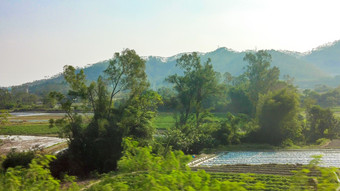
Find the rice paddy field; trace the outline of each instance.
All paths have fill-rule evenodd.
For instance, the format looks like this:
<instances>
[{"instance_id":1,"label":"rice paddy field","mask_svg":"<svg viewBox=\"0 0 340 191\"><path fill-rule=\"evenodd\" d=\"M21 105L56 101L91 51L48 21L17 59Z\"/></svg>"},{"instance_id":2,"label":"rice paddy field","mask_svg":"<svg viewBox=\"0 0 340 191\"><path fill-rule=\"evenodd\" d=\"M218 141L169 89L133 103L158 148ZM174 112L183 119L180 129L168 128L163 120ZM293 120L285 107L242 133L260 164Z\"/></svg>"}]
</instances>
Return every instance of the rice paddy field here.
<instances>
[{"instance_id":1,"label":"rice paddy field","mask_svg":"<svg viewBox=\"0 0 340 191\"><path fill-rule=\"evenodd\" d=\"M58 119L62 118L65 114L53 113L36 113L26 112L23 112L19 113L12 113L10 117L9 118L8 117L9 123L0 127L0 135L40 135L57 136L58 132L58 128L54 127L50 128L48 123L49 119Z\"/></svg>"},{"instance_id":2,"label":"rice paddy field","mask_svg":"<svg viewBox=\"0 0 340 191\"><path fill-rule=\"evenodd\" d=\"M300 164L307 165L313 159L312 156L322 155L322 162L319 166L330 167L340 167L340 149L309 149L307 150L289 150L267 151L244 151L228 152L222 153L215 157L200 164L202 166L208 166L231 165L244 164L251 165L274 164Z\"/></svg>"}]
</instances>

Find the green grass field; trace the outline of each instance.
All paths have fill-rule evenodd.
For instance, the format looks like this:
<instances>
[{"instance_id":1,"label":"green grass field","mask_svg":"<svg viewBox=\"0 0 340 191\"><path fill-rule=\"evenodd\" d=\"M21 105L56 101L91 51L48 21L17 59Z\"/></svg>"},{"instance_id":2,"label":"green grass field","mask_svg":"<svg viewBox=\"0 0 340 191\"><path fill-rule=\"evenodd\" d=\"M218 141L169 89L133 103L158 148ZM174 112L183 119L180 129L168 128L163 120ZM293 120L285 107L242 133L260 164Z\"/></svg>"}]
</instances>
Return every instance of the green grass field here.
<instances>
[{"instance_id":1,"label":"green grass field","mask_svg":"<svg viewBox=\"0 0 340 191\"><path fill-rule=\"evenodd\" d=\"M340 117L340 106L336 106L338 107L333 107L329 109L335 113L333 114L337 117Z\"/></svg>"},{"instance_id":2,"label":"green grass field","mask_svg":"<svg viewBox=\"0 0 340 191\"><path fill-rule=\"evenodd\" d=\"M57 134L59 130L55 127L51 128L48 127L49 125L47 121L48 117L44 116L31 116L25 118L21 117L20 119L25 121L20 123L16 122L10 123L4 126L0 126L0 135L46 135ZM175 126L175 124L174 113L166 112L159 112L153 123L156 129L160 129L162 130L169 129ZM214 116L216 120L220 120L224 118L226 114L224 113L214 113ZM31 122L36 120L38 121L41 120L43 119L47 122Z\"/></svg>"},{"instance_id":3,"label":"green grass field","mask_svg":"<svg viewBox=\"0 0 340 191\"><path fill-rule=\"evenodd\" d=\"M157 130L158 129L168 129L172 128L175 124L175 120L173 116L174 115L173 113L165 112L159 112L153 123Z\"/></svg>"},{"instance_id":4,"label":"green grass field","mask_svg":"<svg viewBox=\"0 0 340 191\"><path fill-rule=\"evenodd\" d=\"M47 123L22 123L24 124L20 124L1 126L0 129L0 135L51 135L56 134L58 133L58 129L57 127L49 128Z\"/></svg>"},{"instance_id":5,"label":"green grass field","mask_svg":"<svg viewBox=\"0 0 340 191\"><path fill-rule=\"evenodd\" d=\"M153 123L157 130L158 129L168 129L174 127L175 125L174 113L166 112L159 112L156 118ZM214 116L216 120L222 120L226 115L226 113L213 113Z\"/></svg>"}]
</instances>

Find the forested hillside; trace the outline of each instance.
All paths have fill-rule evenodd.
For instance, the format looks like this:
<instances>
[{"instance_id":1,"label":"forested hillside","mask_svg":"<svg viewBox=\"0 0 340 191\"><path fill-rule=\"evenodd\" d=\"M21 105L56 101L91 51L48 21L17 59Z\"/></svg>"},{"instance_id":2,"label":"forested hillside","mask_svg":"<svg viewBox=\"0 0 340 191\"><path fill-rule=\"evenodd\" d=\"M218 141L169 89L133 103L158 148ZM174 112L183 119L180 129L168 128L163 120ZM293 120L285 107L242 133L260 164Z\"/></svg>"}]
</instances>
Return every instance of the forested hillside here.
<instances>
[{"instance_id":1,"label":"forested hillside","mask_svg":"<svg viewBox=\"0 0 340 191\"><path fill-rule=\"evenodd\" d=\"M336 75L340 75L340 69L339 71L340 63L340 40L339 40L332 43L322 46L319 47L313 50L304 56L302 59L308 62L314 63L317 67L321 68L326 72L330 74Z\"/></svg>"},{"instance_id":2,"label":"forested hillside","mask_svg":"<svg viewBox=\"0 0 340 191\"><path fill-rule=\"evenodd\" d=\"M319 47L308 53L302 53L287 51L270 50L268 51L272 56L272 65L280 68L281 72L280 78L282 79L287 75L294 79L293 83L301 88L308 88L312 89L316 86L314 85L323 84L334 87L337 87L340 83L337 79L340 74L340 41L337 41L330 44ZM239 52L223 47L207 53L199 53L199 56L204 60L211 58L214 69L223 75L226 71L233 76L237 76L244 72L244 68L246 64L243 60L243 58L247 52L254 52L252 51L247 51ZM165 77L176 73L180 74L180 70L176 66L176 59L180 57L184 53L180 53L171 57L162 57L152 56L144 57L146 60L146 72L152 89L156 89L162 86L166 86ZM52 90L56 90L66 92L67 90L66 83L63 83L63 78L60 74L48 79L40 80L30 83L23 84L22 87L24 88L28 87L29 91L36 94L41 95ZM96 80L99 75L103 75L103 71L108 65L109 60L105 60L83 68L88 80L92 81Z\"/></svg>"}]
</instances>

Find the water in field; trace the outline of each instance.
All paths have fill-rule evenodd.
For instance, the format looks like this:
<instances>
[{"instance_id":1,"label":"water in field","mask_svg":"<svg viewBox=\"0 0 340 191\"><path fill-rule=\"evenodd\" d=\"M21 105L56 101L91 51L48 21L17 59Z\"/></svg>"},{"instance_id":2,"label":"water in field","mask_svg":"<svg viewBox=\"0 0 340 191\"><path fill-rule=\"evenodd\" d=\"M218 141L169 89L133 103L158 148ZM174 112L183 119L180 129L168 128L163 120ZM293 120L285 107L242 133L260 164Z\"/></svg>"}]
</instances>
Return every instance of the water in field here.
<instances>
[{"instance_id":1,"label":"water in field","mask_svg":"<svg viewBox=\"0 0 340 191\"><path fill-rule=\"evenodd\" d=\"M10 115L18 117L22 117L35 116L62 116L66 114L64 113L49 113L33 112L13 112L11 113L10 114Z\"/></svg>"},{"instance_id":2,"label":"water in field","mask_svg":"<svg viewBox=\"0 0 340 191\"><path fill-rule=\"evenodd\" d=\"M12 122L18 122L16 123L23 122L30 122L34 123L41 122L45 122L47 123L51 118L56 119L58 119L63 117L67 114L65 113L52 113L34 112L14 112L10 113L9 121ZM79 115L88 116L94 115L91 113L79 113Z\"/></svg>"},{"instance_id":3,"label":"water in field","mask_svg":"<svg viewBox=\"0 0 340 191\"><path fill-rule=\"evenodd\" d=\"M55 137L32 136L22 136L20 135L16 136L0 135L0 139L2 140L2 145L0 145L0 154L5 154L9 152L13 148L19 151L25 151L33 149L44 148L67 141L66 139L63 139Z\"/></svg>"},{"instance_id":4,"label":"water in field","mask_svg":"<svg viewBox=\"0 0 340 191\"><path fill-rule=\"evenodd\" d=\"M202 163L200 165L204 166L208 166L232 164L268 164L272 163L281 164L308 164L312 158L313 155L322 155L322 162L320 166L325 166L330 167L328 166L340 167L340 149L329 149L325 150L305 150L283 151L247 151L229 152L221 154L216 157Z\"/></svg>"}]
</instances>

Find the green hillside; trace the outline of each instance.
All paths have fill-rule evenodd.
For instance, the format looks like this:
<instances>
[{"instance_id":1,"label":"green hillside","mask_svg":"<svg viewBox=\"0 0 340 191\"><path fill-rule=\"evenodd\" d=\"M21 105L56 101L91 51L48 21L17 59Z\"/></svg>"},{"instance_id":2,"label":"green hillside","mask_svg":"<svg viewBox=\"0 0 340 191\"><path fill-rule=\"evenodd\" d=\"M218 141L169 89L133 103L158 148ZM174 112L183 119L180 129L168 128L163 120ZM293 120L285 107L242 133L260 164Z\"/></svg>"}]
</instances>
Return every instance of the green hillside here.
<instances>
[{"instance_id":1,"label":"green hillside","mask_svg":"<svg viewBox=\"0 0 340 191\"><path fill-rule=\"evenodd\" d=\"M272 56L272 65L276 66L280 69L281 79L284 74L294 78L294 83L302 88L313 88L318 84L325 84L334 87L340 85L339 76L334 75L340 75L340 41L335 41L334 43L320 47L306 54L295 52L287 51L267 50ZM244 72L244 69L247 63L242 60L247 51L239 52L223 47L207 53L199 53L199 54L204 62L209 58L211 58L214 69L222 74L228 72L235 76L237 76ZM176 59L180 57L183 53L181 53L170 57L159 57L153 56L145 57L146 61L146 71L152 88L156 89L159 87L167 85L164 80L168 76L172 74L179 73L180 70L176 67ZM66 84L63 81L63 77L59 74L49 79L39 80L34 82L23 84L22 87L28 87L30 92L38 94L44 94L49 91L56 90L66 92L67 90ZM109 61L105 60L86 67L83 69L89 81L96 80L107 66Z\"/></svg>"},{"instance_id":2,"label":"green hillside","mask_svg":"<svg viewBox=\"0 0 340 191\"><path fill-rule=\"evenodd\" d=\"M340 75L340 40L332 43L321 46L317 48L305 55L302 59L313 63L320 68L321 68L325 71L333 75Z\"/></svg>"}]
</instances>

